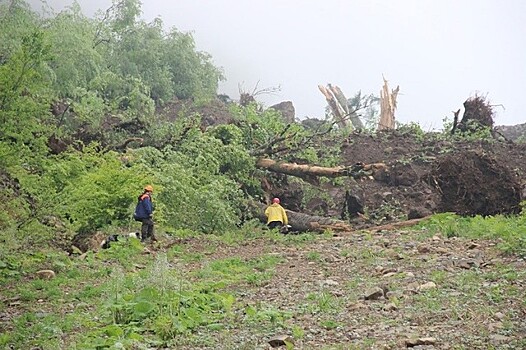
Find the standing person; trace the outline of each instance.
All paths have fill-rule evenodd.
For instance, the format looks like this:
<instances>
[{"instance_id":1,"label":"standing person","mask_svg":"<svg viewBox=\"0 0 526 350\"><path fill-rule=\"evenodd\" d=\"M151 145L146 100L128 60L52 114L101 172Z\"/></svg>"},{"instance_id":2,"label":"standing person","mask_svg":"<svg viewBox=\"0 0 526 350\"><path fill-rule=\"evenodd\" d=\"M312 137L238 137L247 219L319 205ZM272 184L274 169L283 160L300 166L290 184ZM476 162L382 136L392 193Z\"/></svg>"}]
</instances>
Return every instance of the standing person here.
<instances>
[{"instance_id":1,"label":"standing person","mask_svg":"<svg viewBox=\"0 0 526 350\"><path fill-rule=\"evenodd\" d=\"M144 192L139 196L134 215L134 219L138 221L142 222L141 231L141 241L143 242L149 238L153 241L157 241L154 235L153 209L152 199L151 196L153 192L153 188L150 184L144 187Z\"/></svg>"},{"instance_id":2,"label":"standing person","mask_svg":"<svg viewBox=\"0 0 526 350\"><path fill-rule=\"evenodd\" d=\"M267 220L267 225L270 229L277 228L281 229L284 226L288 225L288 218L286 213L284 209L280 204L280 198L272 198L272 204L266 208L265 213Z\"/></svg>"}]
</instances>

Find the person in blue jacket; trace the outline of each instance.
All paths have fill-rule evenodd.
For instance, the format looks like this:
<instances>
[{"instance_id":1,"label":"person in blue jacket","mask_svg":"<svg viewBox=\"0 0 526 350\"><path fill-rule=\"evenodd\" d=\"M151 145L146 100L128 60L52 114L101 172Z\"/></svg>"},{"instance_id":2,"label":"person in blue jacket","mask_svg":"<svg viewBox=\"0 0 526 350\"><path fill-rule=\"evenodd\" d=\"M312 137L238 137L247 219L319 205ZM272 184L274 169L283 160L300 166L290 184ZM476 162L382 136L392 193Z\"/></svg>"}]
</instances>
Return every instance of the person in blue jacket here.
<instances>
[{"instance_id":1,"label":"person in blue jacket","mask_svg":"<svg viewBox=\"0 0 526 350\"><path fill-rule=\"evenodd\" d=\"M138 221L142 222L141 231L141 241L143 242L149 239L156 241L154 234L153 209L152 199L151 196L153 192L153 188L150 184L144 187L144 192L139 196L134 215L134 219Z\"/></svg>"}]
</instances>

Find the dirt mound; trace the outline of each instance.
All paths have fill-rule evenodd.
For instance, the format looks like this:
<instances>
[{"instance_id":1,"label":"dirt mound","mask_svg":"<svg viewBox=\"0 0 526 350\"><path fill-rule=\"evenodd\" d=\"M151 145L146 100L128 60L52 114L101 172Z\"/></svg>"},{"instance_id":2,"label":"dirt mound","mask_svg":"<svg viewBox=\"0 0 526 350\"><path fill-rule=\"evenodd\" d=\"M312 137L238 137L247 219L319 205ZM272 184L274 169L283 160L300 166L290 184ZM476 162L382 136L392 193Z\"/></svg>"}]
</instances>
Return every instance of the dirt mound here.
<instances>
[{"instance_id":1,"label":"dirt mound","mask_svg":"<svg viewBox=\"0 0 526 350\"><path fill-rule=\"evenodd\" d=\"M499 213L515 213L519 211L520 198L526 195L526 145L489 139L472 140L460 138L448 138L441 134L427 133L423 135L413 131L400 129L373 134L356 132L350 135L341 148L341 165L349 165L359 162L369 163L384 162L389 168L389 176L384 182L366 178L356 181L349 179L339 179L338 183L326 182L311 185L323 193L314 200L305 198L310 189L308 185L286 184L274 187L283 189L285 193L279 193L288 209L314 215L324 215L342 219L350 218L350 215L340 215L346 203L346 194L359 199L368 220L351 220L351 224L358 228L374 226L407 219L416 218L439 212L450 211L465 215L491 215ZM525 188L521 197L521 185ZM294 196L290 195L294 188Z\"/></svg>"},{"instance_id":2,"label":"dirt mound","mask_svg":"<svg viewBox=\"0 0 526 350\"><path fill-rule=\"evenodd\" d=\"M437 161L429 177L430 184L435 185L442 195L438 210L444 212L450 211L465 215L489 215L518 213L520 209L521 186L517 177L508 169L504 163L481 152L471 151L466 151L445 156Z\"/></svg>"}]
</instances>

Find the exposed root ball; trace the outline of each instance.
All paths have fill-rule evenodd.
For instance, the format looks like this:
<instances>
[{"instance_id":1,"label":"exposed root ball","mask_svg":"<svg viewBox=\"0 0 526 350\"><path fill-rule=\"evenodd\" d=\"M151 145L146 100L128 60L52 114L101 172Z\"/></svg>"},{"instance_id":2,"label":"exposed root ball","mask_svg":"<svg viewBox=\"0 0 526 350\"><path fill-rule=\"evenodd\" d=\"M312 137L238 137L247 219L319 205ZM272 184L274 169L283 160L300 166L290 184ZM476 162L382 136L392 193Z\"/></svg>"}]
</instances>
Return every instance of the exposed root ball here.
<instances>
[{"instance_id":1,"label":"exposed root ball","mask_svg":"<svg viewBox=\"0 0 526 350\"><path fill-rule=\"evenodd\" d=\"M444 212L452 211L462 215L489 215L518 213L520 209L521 193L519 180L506 166L497 160L486 155L481 152L465 151L446 156L438 160L435 167L430 173L429 180L432 185L436 186L442 195L438 210Z\"/></svg>"}]
</instances>

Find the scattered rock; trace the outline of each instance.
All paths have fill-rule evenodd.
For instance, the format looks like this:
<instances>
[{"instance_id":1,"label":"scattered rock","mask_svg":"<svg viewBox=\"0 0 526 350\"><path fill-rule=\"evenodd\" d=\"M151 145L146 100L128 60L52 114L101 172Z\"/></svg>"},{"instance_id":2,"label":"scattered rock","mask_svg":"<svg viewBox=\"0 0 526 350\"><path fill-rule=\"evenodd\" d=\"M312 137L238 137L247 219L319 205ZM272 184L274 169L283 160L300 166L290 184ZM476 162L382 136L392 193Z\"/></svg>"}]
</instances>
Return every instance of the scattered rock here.
<instances>
[{"instance_id":1,"label":"scattered rock","mask_svg":"<svg viewBox=\"0 0 526 350\"><path fill-rule=\"evenodd\" d=\"M54 271L52 270L41 270L36 272L36 276L41 279L51 279L55 277L56 275Z\"/></svg>"},{"instance_id":2,"label":"scattered rock","mask_svg":"<svg viewBox=\"0 0 526 350\"><path fill-rule=\"evenodd\" d=\"M480 245L476 243L472 242L471 242L468 247L468 249L471 249L469 250L473 249L478 248Z\"/></svg>"},{"instance_id":3,"label":"scattered rock","mask_svg":"<svg viewBox=\"0 0 526 350\"><path fill-rule=\"evenodd\" d=\"M490 342L495 345L508 342L510 338L507 336L499 334L492 334L488 337L490 338Z\"/></svg>"},{"instance_id":4,"label":"scattered rock","mask_svg":"<svg viewBox=\"0 0 526 350\"><path fill-rule=\"evenodd\" d=\"M278 335L269 340L268 342L270 345L270 346L274 348L287 345L287 343L292 344L294 344L292 337L285 335Z\"/></svg>"},{"instance_id":5,"label":"scattered rock","mask_svg":"<svg viewBox=\"0 0 526 350\"><path fill-rule=\"evenodd\" d=\"M503 320L505 316L504 314L500 312L496 312L494 315L495 319L499 320Z\"/></svg>"},{"instance_id":6,"label":"scattered rock","mask_svg":"<svg viewBox=\"0 0 526 350\"><path fill-rule=\"evenodd\" d=\"M328 279L324 281L324 284L330 286L338 286L339 284L338 282L330 279Z\"/></svg>"},{"instance_id":7,"label":"scattered rock","mask_svg":"<svg viewBox=\"0 0 526 350\"><path fill-rule=\"evenodd\" d=\"M398 307L393 303L391 302L389 303L385 305L384 304L383 310L386 311L394 311L398 310Z\"/></svg>"},{"instance_id":8,"label":"scattered rock","mask_svg":"<svg viewBox=\"0 0 526 350\"><path fill-rule=\"evenodd\" d=\"M426 245L419 245L417 248L417 250L418 252L423 254L431 252L430 251L430 247Z\"/></svg>"},{"instance_id":9,"label":"scattered rock","mask_svg":"<svg viewBox=\"0 0 526 350\"><path fill-rule=\"evenodd\" d=\"M433 289L437 287L437 286L434 282L430 281L432 282L428 282L419 286L418 286L417 290L420 291L425 291Z\"/></svg>"},{"instance_id":10,"label":"scattered rock","mask_svg":"<svg viewBox=\"0 0 526 350\"><path fill-rule=\"evenodd\" d=\"M365 300L377 300L383 297L384 297L384 291L383 289L379 287L376 287L372 289L366 292L366 293L364 296Z\"/></svg>"},{"instance_id":11,"label":"scattered rock","mask_svg":"<svg viewBox=\"0 0 526 350\"><path fill-rule=\"evenodd\" d=\"M436 338L428 337L424 337L422 338L417 338L409 339L405 341L406 347L414 347L422 345L435 345L436 343Z\"/></svg>"},{"instance_id":12,"label":"scattered rock","mask_svg":"<svg viewBox=\"0 0 526 350\"><path fill-rule=\"evenodd\" d=\"M454 264L457 267L464 269L470 269L471 267L471 265L467 262L469 261L463 260L458 260L460 261L455 261Z\"/></svg>"}]
</instances>

